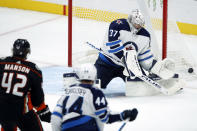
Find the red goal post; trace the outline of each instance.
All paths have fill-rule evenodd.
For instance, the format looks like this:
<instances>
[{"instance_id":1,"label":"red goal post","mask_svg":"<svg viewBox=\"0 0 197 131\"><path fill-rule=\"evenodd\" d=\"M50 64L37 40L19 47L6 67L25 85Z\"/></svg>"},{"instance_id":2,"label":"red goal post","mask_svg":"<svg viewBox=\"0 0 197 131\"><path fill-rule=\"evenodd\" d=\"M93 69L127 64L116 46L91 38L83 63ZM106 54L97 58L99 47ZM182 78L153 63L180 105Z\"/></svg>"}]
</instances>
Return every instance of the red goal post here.
<instances>
[{"instance_id":1,"label":"red goal post","mask_svg":"<svg viewBox=\"0 0 197 131\"><path fill-rule=\"evenodd\" d=\"M68 66L71 67L72 67L72 0L68 0Z\"/></svg>"},{"instance_id":2,"label":"red goal post","mask_svg":"<svg viewBox=\"0 0 197 131\"><path fill-rule=\"evenodd\" d=\"M162 36L162 46L163 44L162 49L162 59L166 58L167 56L167 20L168 16L167 18L168 14L168 0L163 0L163 21L162 25L163 29L162 27L163 30L162 33L163 31Z\"/></svg>"}]
</instances>

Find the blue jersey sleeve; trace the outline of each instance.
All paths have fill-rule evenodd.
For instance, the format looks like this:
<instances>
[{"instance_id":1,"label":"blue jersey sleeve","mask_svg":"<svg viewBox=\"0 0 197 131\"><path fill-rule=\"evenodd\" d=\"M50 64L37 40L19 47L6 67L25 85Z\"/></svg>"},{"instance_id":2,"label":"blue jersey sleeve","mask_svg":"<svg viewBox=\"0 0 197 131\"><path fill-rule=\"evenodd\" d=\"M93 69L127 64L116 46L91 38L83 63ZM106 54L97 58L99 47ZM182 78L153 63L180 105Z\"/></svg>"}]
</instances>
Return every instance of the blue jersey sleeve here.
<instances>
[{"instance_id":1,"label":"blue jersey sleeve","mask_svg":"<svg viewBox=\"0 0 197 131\"><path fill-rule=\"evenodd\" d=\"M99 118L100 118L101 121L105 123L112 123L117 121L121 121L120 114L112 114L114 115L110 114L110 113L108 109L108 104L105 96L102 91L98 89L96 89L92 90L92 92L94 97L93 98L93 102L95 109L95 115Z\"/></svg>"},{"instance_id":2,"label":"blue jersey sleeve","mask_svg":"<svg viewBox=\"0 0 197 131\"><path fill-rule=\"evenodd\" d=\"M93 95L93 104L95 108L96 112L96 114L100 114L102 111L103 113L107 111L108 105L106 98L102 91L98 89L94 89L93 87L92 91Z\"/></svg>"}]
</instances>

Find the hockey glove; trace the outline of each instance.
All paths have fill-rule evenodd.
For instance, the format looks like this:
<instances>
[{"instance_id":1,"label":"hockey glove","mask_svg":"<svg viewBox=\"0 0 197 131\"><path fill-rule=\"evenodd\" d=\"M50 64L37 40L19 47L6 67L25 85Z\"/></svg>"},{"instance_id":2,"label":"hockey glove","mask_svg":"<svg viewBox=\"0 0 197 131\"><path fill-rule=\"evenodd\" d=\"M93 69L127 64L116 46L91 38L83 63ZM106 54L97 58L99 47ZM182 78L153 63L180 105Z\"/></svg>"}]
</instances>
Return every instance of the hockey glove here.
<instances>
[{"instance_id":1,"label":"hockey glove","mask_svg":"<svg viewBox=\"0 0 197 131\"><path fill-rule=\"evenodd\" d=\"M51 113L48 107L48 105L46 105L46 107L44 109L37 111L37 113L39 116L42 122L43 121L50 123L51 117Z\"/></svg>"},{"instance_id":2,"label":"hockey glove","mask_svg":"<svg viewBox=\"0 0 197 131\"><path fill-rule=\"evenodd\" d=\"M121 113L121 119L123 120L127 120L127 118L130 122L131 121L135 120L138 114L138 110L135 108L131 110L126 110Z\"/></svg>"}]
</instances>

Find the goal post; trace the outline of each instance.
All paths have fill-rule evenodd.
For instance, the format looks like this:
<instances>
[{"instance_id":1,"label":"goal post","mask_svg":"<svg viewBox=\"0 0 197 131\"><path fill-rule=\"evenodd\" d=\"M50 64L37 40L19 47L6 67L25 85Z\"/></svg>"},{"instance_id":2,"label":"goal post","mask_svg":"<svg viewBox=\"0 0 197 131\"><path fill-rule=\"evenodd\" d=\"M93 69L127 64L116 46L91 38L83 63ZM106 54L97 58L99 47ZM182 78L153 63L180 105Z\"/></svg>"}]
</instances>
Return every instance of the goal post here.
<instances>
[{"instance_id":1,"label":"goal post","mask_svg":"<svg viewBox=\"0 0 197 131\"><path fill-rule=\"evenodd\" d=\"M68 0L68 66L71 67L72 67L72 0Z\"/></svg>"},{"instance_id":2,"label":"goal post","mask_svg":"<svg viewBox=\"0 0 197 131\"><path fill-rule=\"evenodd\" d=\"M162 46L163 44L162 49L162 59L166 58L167 56L167 27L168 23L167 25L168 15L168 0L163 0L163 17L162 28L163 26L162 30L163 28L162 33Z\"/></svg>"}]
</instances>

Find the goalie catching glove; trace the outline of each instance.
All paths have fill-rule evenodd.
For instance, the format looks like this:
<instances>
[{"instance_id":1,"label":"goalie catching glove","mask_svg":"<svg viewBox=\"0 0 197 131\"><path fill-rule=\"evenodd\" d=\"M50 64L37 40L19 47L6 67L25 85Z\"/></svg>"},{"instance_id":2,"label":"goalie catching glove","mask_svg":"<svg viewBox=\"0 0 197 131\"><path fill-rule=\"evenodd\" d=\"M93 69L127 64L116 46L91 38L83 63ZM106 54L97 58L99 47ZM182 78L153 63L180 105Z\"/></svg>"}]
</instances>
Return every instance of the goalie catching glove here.
<instances>
[{"instance_id":1,"label":"goalie catching glove","mask_svg":"<svg viewBox=\"0 0 197 131\"><path fill-rule=\"evenodd\" d=\"M123 120L127 120L128 118L128 121L134 121L136 118L138 114L138 110L135 108L131 110L126 110L121 113L121 119Z\"/></svg>"},{"instance_id":2,"label":"goalie catching glove","mask_svg":"<svg viewBox=\"0 0 197 131\"><path fill-rule=\"evenodd\" d=\"M51 113L48 107L48 105L43 105L42 107L36 108L37 110L37 114L38 114L40 119L42 120L40 121L44 121L50 123L51 119Z\"/></svg>"},{"instance_id":3,"label":"goalie catching glove","mask_svg":"<svg viewBox=\"0 0 197 131\"><path fill-rule=\"evenodd\" d=\"M168 79L173 78L173 77L175 74L173 70L174 70L175 66L175 64L171 59L165 58L165 59L161 61L157 61L153 67L152 66L151 72L157 75L163 79L167 80Z\"/></svg>"}]
</instances>

